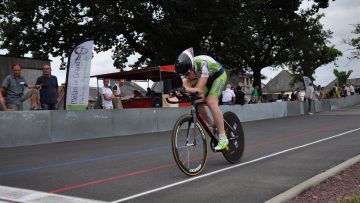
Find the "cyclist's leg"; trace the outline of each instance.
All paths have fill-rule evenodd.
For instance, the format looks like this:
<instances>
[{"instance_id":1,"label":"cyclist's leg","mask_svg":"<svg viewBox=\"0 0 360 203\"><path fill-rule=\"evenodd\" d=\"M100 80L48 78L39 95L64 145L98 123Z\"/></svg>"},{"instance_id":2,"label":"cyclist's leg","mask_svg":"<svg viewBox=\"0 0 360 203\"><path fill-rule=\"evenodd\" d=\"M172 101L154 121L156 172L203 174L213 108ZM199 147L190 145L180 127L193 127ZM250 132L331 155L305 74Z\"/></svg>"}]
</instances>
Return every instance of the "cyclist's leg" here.
<instances>
[{"instance_id":1,"label":"cyclist's leg","mask_svg":"<svg viewBox=\"0 0 360 203\"><path fill-rule=\"evenodd\" d=\"M208 106L204 104L200 104L198 107L198 111L201 117L207 124L210 128L216 128L215 122L214 121L210 110Z\"/></svg>"},{"instance_id":2,"label":"cyclist's leg","mask_svg":"<svg viewBox=\"0 0 360 203\"><path fill-rule=\"evenodd\" d=\"M219 99L218 99L221 94L223 89L224 89L226 80L227 80L227 76L225 72L216 79L214 81L210 88L208 96L206 97L206 101L210 109L213 116L214 121L218 129L219 137L219 141L220 139L218 146L214 148L217 149L224 149L228 143L227 136L226 138L224 127L224 123L223 114L218 104L219 103Z\"/></svg>"}]
</instances>

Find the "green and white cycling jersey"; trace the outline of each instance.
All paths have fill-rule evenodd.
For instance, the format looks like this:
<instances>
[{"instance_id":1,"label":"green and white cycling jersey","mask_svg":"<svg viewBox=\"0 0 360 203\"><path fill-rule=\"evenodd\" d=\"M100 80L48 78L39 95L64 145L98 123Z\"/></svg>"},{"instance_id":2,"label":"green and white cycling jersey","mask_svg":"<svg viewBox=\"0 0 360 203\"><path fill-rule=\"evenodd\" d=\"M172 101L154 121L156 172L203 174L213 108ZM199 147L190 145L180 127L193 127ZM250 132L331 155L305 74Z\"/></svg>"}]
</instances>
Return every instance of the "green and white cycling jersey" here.
<instances>
[{"instance_id":1,"label":"green and white cycling jersey","mask_svg":"<svg viewBox=\"0 0 360 203\"><path fill-rule=\"evenodd\" d=\"M222 66L216 61L211 57L209 56L203 55L198 56L194 57L195 71L197 79L198 78L203 77L207 77L211 76L216 72L221 70L222 68Z\"/></svg>"},{"instance_id":2,"label":"green and white cycling jersey","mask_svg":"<svg viewBox=\"0 0 360 203\"><path fill-rule=\"evenodd\" d=\"M227 78L227 74L226 73L220 64L211 57L205 55L201 55L199 56L194 57L195 71L195 77L198 78L206 77L208 80L204 90L204 94L207 96L215 96L219 97L224 89ZM182 77L183 81L186 81L187 79L186 77Z\"/></svg>"}]
</instances>

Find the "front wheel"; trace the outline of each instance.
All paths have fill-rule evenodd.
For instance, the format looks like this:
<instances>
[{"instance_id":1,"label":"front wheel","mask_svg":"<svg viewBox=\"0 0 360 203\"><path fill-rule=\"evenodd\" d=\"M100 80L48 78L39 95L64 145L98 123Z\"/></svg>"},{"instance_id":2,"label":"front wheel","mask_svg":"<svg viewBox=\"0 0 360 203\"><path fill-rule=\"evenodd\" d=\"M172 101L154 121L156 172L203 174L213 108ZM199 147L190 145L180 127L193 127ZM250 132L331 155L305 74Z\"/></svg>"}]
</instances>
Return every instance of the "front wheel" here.
<instances>
[{"instance_id":1,"label":"front wheel","mask_svg":"<svg viewBox=\"0 0 360 203\"><path fill-rule=\"evenodd\" d=\"M182 172L189 176L193 176L197 175L201 173L207 161L207 140L206 135L203 128L199 122L197 122L194 124L192 115L182 115L177 121L174 127L172 134L172 150L176 163Z\"/></svg>"},{"instance_id":2,"label":"front wheel","mask_svg":"<svg viewBox=\"0 0 360 203\"><path fill-rule=\"evenodd\" d=\"M242 125L238 117L232 112L225 112L223 116L224 118L224 122L225 132L229 141L228 147L229 148L222 151L223 155L228 162L233 163L237 163L240 161L244 151L245 140L244 139L244 134Z\"/></svg>"}]
</instances>

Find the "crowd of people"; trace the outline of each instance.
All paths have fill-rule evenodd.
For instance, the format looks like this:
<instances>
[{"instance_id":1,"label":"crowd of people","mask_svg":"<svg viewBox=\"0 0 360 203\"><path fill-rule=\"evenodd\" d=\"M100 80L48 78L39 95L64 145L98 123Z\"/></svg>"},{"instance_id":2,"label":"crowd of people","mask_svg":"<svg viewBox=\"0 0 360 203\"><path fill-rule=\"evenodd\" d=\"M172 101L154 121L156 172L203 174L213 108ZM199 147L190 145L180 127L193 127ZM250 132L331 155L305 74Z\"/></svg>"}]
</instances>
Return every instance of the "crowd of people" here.
<instances>
[{"instance_id":1,"label":"crowd of people","mask_svg":"<svg viewBox=\"0 0 360 203\"><path fill-rule=\"evenodd\" d=\"M123 107L121 99L125 97L125 94L121 91L121 87L123 87L125 83L125 80L121 79L116 82L113 86L110 86L110 79L104 77L103 82L103 86L99 90L100 95L99 99L100 107L103 109L108 109L106 110L113 109L123 109ZM133 90L133 98L142 98L144 97L140 91L138 90ZM151 96L153 92L148 87L148 92L145 96Z\"/></svg>"},{"instance_id":2,"label":"crowd of people","mask_svg":"<svg viewBox=\"0 0 360 203\"><path fill-rule=\"evenodd\" d=\"M360 94L360 85L356 87L351 83L342 86L341 89L336 83L330 91L325 91L325 88L318 85L311 84L304 92L305 95L303 97L300 88L292 89L291 94L285 94L284 91L277 95L277 99L269 99L268 102L283 101L306 101L311 102L311 100L318 101L325 99L338 98L345 97L357 94ZM250 95L246 95L246 94L239 85L236 89L229 84L227 84L226 89L222 92L221 103L223 105L228 105L241 104L239 105L250 104L263 103L264 100L259 90L258 86L254 87Z\"/></svg>"},{"instance_id":3,"label":"crowd of people","mask_svg":"<svg viewBox=\"0 0 360 203\"><path fill-rule=\"evenodd\" d=\"M252 91L249 99L245 92L242 90L241 86L237 86L236 91L235 88L230 85L232 84L227 84L226 88L222 93L220 100L222 105L233 105L238 104L242 105L247 104L251 104L262 103L260 95L262 95L261 94L259 90L259 86L255 86Z\"/></svg>"},{"instance_id":4,"label":"crowd of people","mask_svg":"<svg viewBox=\"0 0 360 203\"><path fill-rule=\"evenodd\" d=\"M45 64L42 69L43 73L42 75L38 77L35 84L28 84L27 80L21 74L21 64L14 64L11 68L11 74L7 75L3 80L0 87L0 110L7 111L16 111L23 110L23 102L29 100L30 100L31 106L30 110L37 110L41 109L46 110L56 110L59 97L58 82L56 76L51 75L51 68L49 64ZM292 90L291 95L285 94L285 92L281 92L278 96L277 101L308 101L311 105L311 101L345 97L357 94L360 94L360 86L354 87L353 83L345 84L340 88L336 83L330 91L326 92L324 88L319 85L317 86L313 84L306 89L303 99L299 88ZM258 86L254 87L250 95L247 95L239 85L235 88L228 84L220 97L220 103L223 105L231 105L240 104L240 105L261 103L264 102ZM110 79L104 79L103 82L104 86L100 88L100 99L102 109L122 109L121 97L125 96L121 91L120 87L124 86L125 80L119 80L112 86L110 86ZM144 96L137 90L133 90L134 98L141 98ZM148 89L147 95L151 95L152 91Z\"/></svg>"},{"instance_id":5,"label":"crowd of people","mask_svg":"<svg viewBox=\"0 0 360 203\"><path fill-rule=\"evenodd\" d=\"M55 110L58 102L58 82L56 76L51 75L51 68L49 64L45 64L42 69L43 73L42 75L38 77L35 84L28 84L27 80L21 74L21 64L14 64L11 68L11 74L7 75L4 79L1 84L0 91L0 110L11 111L20 111L24 109L23 103L30 99L31 103L31 110L37 110L41 109L48 110Z\"/></svg>"}]
</instances>

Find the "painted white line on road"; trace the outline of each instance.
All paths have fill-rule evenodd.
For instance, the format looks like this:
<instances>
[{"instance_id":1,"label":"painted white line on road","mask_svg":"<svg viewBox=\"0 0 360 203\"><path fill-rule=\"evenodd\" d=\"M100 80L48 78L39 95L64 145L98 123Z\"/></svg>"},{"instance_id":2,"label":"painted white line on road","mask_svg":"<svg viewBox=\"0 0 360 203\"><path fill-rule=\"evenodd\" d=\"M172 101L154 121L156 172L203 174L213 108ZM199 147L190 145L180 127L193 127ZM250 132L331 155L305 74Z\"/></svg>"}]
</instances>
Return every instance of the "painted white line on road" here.
<instances>
[{"instance_id":1,"label":"painted white line on road","mask_svg":"<svg viewBox=\"0 0 360 203\"><path fill-rule=\"evenodd\" d=\"M0 203L3 201L7 202L16 202L37 203L43 202L52 203L57 203L61 202L72 203L104 203L104 201L100 201L94 200L75 197L61 195L53 194L31 190L11 187L5 186L0 185Z\"/></svg>"},{"instance_id":2,"label":"painted white line on road","mask_svg":"<svg viewBox=\"0 0 360 203\"><path fill-rule=\"evenodd\" d=\"M181 181L177 182L164 186L150 190L130 196L113 201L110 203L118 203L126 201L133 199L153 193L170 188L183 184L190 182L213 175L219 173L235 168L253 163L279 155L292 151L312 145L332 139L360 130L360 128L359 128L348 131L329 137L322 139L309 143L299 146L288 149L275 153L255 159L253 160L238 164L225 168L205 174L194 177Z\"/></svg>"}]
</instances>

